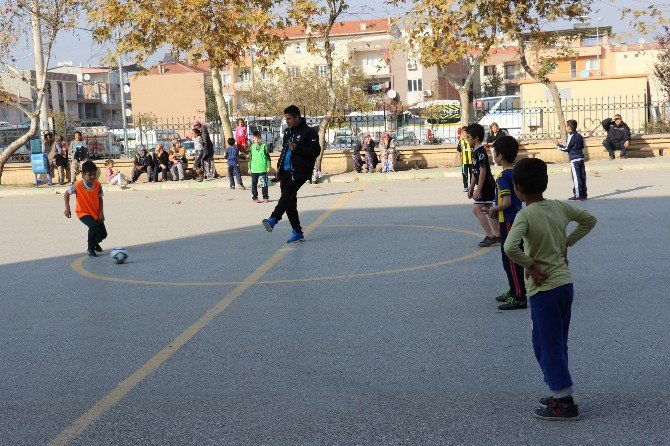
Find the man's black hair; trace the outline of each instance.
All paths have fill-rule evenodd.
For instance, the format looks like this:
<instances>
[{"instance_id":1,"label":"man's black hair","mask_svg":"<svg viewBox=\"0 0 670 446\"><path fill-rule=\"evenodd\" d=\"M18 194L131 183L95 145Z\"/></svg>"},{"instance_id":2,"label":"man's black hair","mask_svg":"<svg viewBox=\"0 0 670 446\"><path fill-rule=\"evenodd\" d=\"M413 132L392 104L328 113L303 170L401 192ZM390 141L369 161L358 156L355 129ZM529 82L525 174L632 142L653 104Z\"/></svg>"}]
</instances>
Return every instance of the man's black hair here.
<instances>
[{"instance_id":1,"label":"man's black hair","mask_svg":"<svg viewBox=\"0 0 670 446\"><path fill-rule=\"evenodd\" d=\"M523 158L515 166L513 170L513 181L525 194L534 195L542 194L547 189L548 181L547 165L543 160L536 158Z\"/></svg>"},{"instance_id":2,"label":"man's black hair","mask_svg":"<svg viewBox=\"0 0 670 446\"><path fill-rule=\"evenodd\" d=\"M578 124L576 120L572 119L571 120L567 120L566 125L572 129L574 131L578 130L577 129L577 126Z\"/></svg>"},{"instance_id":3,"label":"man's black hair","mask_svg":"<svg viewBox=\"0 0 670 446\"><path fill-rule=\"evenodd\" d=\"M260 131L257 130L252 133L253 138L254 137L258 137L260 138L261 136Z\"/></svg>"},{"instance_id":4,"label":"man's black hair","mask_svg":"<svg viewBox=\"0 0 670 446\"><path fill-rule=\"evenodd\" d=\"M472 137L477 140L481 142L484 140L485 130L483 126L477 123L473 123L473 124L468 125L465 131Z\"/></svg>"},{"instance_id":5,"label":"man's black hair","mask_svg":"<svg viewBox=\"0 0 670 446\"><path fill-rule=\"evenodd\" d=\"M519 143L514 137L506 135L497 139L493 144L496 153L501 154L505 160L509 163L513 163L515 160L519 150Z\"/></svg>"},{"instance_id":6,"label":"man's black hair","mask_svg":"<svg viewBox=\"0 0 670 446\"><path fill-rule=\"evenodd\" d=\"M97 167L94 162L90 161L86 161L82 164L81 169L82 173L86 173L93 172L93 173L97 172Z\"/></svg>"},{"instance_id":7,"label":"man's black hair","mask_svg":"<svg viewBox=\"0 0 670 446\"><path fill-rule=\"evenodd\" d=\"M290 105L284 109L284 114L289 114L293 117L300 117L301 115L300 109L296 106L294 105Z\"/></svg>"},{"instance_id":8,"label":"man's black hair","mask_svg":"<svg viewBox=\"0 0 670 446\"><path fill-rule=\"evenodd\" d=\"M234 146L235 144L235 139L233 138L229 138L228 137L227 142L229 146Z\"/></svg>"},{"instance_id":9,"label":"man's black hair","mask_svg":"<svg viewBox=\"0 0 670 446\"><path fill-rule=\"evenodd\" d=\"M194 128L192 129L193 133L194 133L198 136L199 136L203 133L199 130L201 129Z\"/></svg>"}]
</instances>

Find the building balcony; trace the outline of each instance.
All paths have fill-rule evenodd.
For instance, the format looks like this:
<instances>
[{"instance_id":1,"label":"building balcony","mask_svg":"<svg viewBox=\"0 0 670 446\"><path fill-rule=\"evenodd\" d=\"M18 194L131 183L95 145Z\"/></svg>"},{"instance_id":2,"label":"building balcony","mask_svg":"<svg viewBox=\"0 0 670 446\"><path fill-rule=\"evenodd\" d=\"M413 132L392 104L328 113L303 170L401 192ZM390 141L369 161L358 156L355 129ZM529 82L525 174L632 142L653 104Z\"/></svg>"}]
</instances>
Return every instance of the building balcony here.
<instances>
[{"instance_id":1,"label":"building balcony","mask_svg":"<svg viewBox=\"0 0 670 446\"><path fill-rule=\"evenodd\" d=\"M245 80L247 81L239 81L234 83L233 86L234 90L239 91L247 91L251 89L252 85L252 84L250 80Z\"/></svg>"}]
</instances>

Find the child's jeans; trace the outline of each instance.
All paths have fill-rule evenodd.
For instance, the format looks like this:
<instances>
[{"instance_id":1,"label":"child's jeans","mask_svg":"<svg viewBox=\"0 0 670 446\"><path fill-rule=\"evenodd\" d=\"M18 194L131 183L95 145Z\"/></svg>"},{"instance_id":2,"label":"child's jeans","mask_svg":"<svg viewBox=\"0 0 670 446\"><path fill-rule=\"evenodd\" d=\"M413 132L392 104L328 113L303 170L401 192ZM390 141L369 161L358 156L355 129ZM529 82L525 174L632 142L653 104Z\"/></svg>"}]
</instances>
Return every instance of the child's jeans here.
<instances>
[{"instance_id":1,"label":"child's jeans","mask_svg":"<svg viewBox=\"0 0 670 446\"><path fill-rule=\"evenodd\" d=\"M123 173L119 172L110 179L109 184L110 186L118 184L122 188L127 182L128 184L128 180Z\"/></svg>"},{"instance_id":2,"label":"child's jeans","mask_svg":"<svg viewBox=\"0 0 670 446\"><path fill-rule=\"evenodd\" d=\"M267 173L251 173L251 185L252 199L258 199L258 187L259 181L262 191L263 199L269 199L268 188L268 177Z\"/></svg>"},{"instance_id":3,"label":"child's jeans","mask_svg":"<svg viewBox=\"0 0 670 446\"><path fill-rule=\"evenodd\" d=\"M242 187L243 185L240 171L238 165L234 165L236 166L228 166L228 173L230 184L230 188L234 189L235 187L235 179L236 179L239 186Z\"/></svg>"},{"instance_id":4,"label":"child's jeans","mask_svg":"<svg viewBox=\"0 0 670 446\"><path fill-rule=\"evenodd\" d=\"M568 337L574 289L571 283L546 291L541 291L530 298L531 316L533 325L532 334L532 339L535 355L543 373L544 379L556 398L571 395L573 384L568 367Z\"/></svg>"},{"instance_id":5,"label":"child's jeans","mask_svg":"<svg viewBox=\"0 0 670 446\"><path fill-rule=\"evenodd\" d=\"M88 250L94 249L96 244L98 244L107 237L107 232L104 223L100 222L89 215L85 215L80 218L80 221L88 227Z\"/></svg>"}]
</instances>

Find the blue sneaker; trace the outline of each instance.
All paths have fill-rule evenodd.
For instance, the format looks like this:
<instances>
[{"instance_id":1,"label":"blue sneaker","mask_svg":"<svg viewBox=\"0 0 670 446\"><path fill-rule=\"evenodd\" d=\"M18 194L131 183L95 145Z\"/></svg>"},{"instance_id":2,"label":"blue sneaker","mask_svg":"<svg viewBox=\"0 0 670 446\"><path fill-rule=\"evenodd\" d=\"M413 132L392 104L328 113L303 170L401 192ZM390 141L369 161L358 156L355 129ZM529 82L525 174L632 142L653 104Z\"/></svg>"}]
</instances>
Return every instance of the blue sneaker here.
<instances>
[{"instance_id":1,"label":"blue sneaker","mask_svg":"<svg viewBox=\"0 0 670 446\"><path fill-rule=\"evenodd\" d=\"M262 223L266 230L266 231L271 232L276 224L277 224L277 220L273 217L269 217L269 218L262 220Z\"/></svg>"},{"instance_id":2,"label":"blue sneaker","mask_svg":"<svg viewBox=\"0 0 670 446\"><path fill-rule=\"evenodd\" d=\"M287 243L294 243L304 241L304 235L302 232L298 232L294 230L293 229L292 235L287 241Z\"/></svg>"}]
</instances>

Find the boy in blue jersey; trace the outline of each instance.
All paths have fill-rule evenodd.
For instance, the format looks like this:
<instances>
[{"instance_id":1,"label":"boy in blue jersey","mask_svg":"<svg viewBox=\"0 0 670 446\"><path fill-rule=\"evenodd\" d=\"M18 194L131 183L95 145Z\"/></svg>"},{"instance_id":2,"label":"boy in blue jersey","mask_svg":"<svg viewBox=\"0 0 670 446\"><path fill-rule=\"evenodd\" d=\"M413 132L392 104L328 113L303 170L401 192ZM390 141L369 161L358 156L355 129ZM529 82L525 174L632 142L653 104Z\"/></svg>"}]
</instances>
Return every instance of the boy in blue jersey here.
<instances>
[{"instance_id":1,"label":"boy in blue jersey","mask_svg":"<svg viewBox=\"0 0 670 446\"><path fill-rule=\"evenodd\" d=\"M509 289L495 299L499 302L504 302L497 308L504 310L527 309L527 301L523 267L512 261L506 254L502 247L513 224L516 216L522 207L522 202L515 193L513 181L513 172L514 162L518 153L519 145L516 139L511 136L502 136L493 143L496 164L501 165L503 169L496 178L496 204L489 211L490 218L498 220L500 229L501 249L503 266L508 279ZM523 242L519 248L523 251Z\"/></svg>"}]
</instances>

